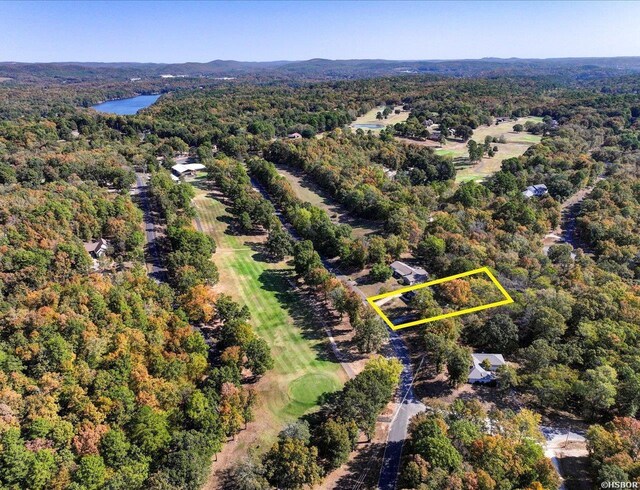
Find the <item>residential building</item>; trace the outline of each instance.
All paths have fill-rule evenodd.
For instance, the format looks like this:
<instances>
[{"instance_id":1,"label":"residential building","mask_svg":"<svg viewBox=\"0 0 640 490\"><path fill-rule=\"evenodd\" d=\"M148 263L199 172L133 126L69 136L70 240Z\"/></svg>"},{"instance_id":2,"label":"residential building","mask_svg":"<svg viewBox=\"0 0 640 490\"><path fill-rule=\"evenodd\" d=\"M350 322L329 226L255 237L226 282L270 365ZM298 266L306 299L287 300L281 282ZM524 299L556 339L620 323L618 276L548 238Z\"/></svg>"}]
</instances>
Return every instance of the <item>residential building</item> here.
<instances>
[{"instance_id":1,"label":"residential building","mask_svg":"<svg viewBox=\"0 0 640 490\"><path fill-rule=\"evenodd\" d=\"M428 274L425 269L418 267L412 267L400 261L396 261L389 265L393 271L393 276L402 282L407 285L412 285L420 282L424 282L428 278Z\"/></svg>"},{"instance_id":2,"label":"residential building","mask_svg":"<svg viewBox=\"0 0 640 490\"><path fill-rule=\"evenodd\" d=\"M85 250L89 253L92 258L96 259L102 257L106 252L108 248L108 241L100 237L97 241L91 242L85 242L84 245Z\"/></svg>"},{"instance_id":3,"label":"residential building","mask_svg":"<svg viewBox=\"0 0 640 490\"><path fill-rule=\"evenodd\" d=\"M543 184L538 184L527 187L526 190L522 193L526 198L535 197L540 197L546 195L548 192L547 186Z\"/></svg>"},{"instance_id":4,"label":"residential building","mask_svg":"<svg viewBox=\"0 0 640 490\"><path fill-rule=\"evenodd\" d=\"M473 365L470 367L470 371L468 379L468 383L478 383L485 384L495 381L496 374L495 373L498 368L506 364L502 354L488 353L474 353L472 356Z\"/></svg>"}]
</instances>

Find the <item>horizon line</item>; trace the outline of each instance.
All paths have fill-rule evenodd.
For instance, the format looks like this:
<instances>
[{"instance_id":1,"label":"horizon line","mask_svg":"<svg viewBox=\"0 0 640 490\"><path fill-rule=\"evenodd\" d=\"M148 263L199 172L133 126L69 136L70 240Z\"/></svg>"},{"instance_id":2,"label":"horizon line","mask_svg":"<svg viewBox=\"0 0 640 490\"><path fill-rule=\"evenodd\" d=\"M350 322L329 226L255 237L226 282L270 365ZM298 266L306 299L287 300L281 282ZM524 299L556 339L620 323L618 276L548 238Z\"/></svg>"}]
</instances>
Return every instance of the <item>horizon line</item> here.
<instances>
[{"instance_id":1,"label":"horizon line","mask_svg":"<svg viewBox=\"0 0 640 490\"><path fill-rule=\"evenodd\" d=\"M480 58L452 58L430 59L403 59L381 58L328 58L316 57L295 60L279 59L258 61L254 60L216 59L205 61L177 61L173 62L143 61L73 61L69 60L61 61L20 61L6 60L0 61L0 64L82 64L86 63L101 64L133 64L156 65L197 64L209 64L219 62L254 63L258 64L263 63L299 63L313 61L328 61L332 62L351 61L375 61L398 62L414 63L421 62L440 62L463 61L488 61L492 60L509 61L513 60L526 61L574 60L585 59L627 59L640 58L640 54L634 55L592 56L572 56L550 57L503 57L487 56Z\"/></svg>"}]
</instances>

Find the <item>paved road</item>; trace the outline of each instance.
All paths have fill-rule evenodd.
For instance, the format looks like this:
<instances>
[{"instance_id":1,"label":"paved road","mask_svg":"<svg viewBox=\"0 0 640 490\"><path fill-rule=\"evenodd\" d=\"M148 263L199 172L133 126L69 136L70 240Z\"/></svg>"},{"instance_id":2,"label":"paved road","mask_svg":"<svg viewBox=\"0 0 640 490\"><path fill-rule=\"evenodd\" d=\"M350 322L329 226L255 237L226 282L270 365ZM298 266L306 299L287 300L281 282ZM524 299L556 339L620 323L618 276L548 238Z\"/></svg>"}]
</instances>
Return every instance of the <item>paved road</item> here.
<instances>
[{"instance_id":1,"label":"paved road","mask_svg":"<svg viewBox=\"0 0 640 490\"><path fill-rule=\"evenodd\" d=\"M158 281L165 281L166 269L163 267L158 246L156 228L154 220L150 210L148 191L147 174L143 173L136 173L136 186L133 190L132 194L138 197L140 207L143 212L143 223L144 227L146 248L145 250L146 264L149 276Z\"/></svg>"},{"instance_id":2,"label":"paved road","mask_svg":"<svg viewBox=\"0 0 640 490\"><path fill-rule=\"evenodd\" d=\"M382 490L395 490L397 483L401 460L402 449L408 433L408 425L411 418L418 413L425 411L426 407L416 396L413 389L414 374L409 353L404 340L394 331L390 331L390 344L394 352L394 356L402 363L403 367L400 384L396 394L398 407L392 418L387 439L378 483L378 487ZM322 264L350 289L360 296L367 307L366 295L348 276L343 274L323 257ZM280 211L276 210L276 215L283 225L296 240L302 239L296 231L286 220ZM259 182L251 177L251 183L265 198L270 200L270 196ZM329 332L327 332L337 358L341 361L341 355L337 355L339 351ZM350 369L346 371L352 377L354 372Z\"/></svg>"},{"instance_id":3,"label":"paved road","mask_svg":"<svg viewBox=\"0 0 640 490\"><path fill-rule=\"evenodd\" d=\"M403 363L403 370L397 396L399 400L399 405L392 420L387 439L378 484L378 488L382 490L396 490L403 446L408 434L408 425L411 418L418 413L425 411L426 407L416 396L413 389L414 374L406 344L396 331L390 331L390 342L396 357Z\"/></svg>"}]
</instances>

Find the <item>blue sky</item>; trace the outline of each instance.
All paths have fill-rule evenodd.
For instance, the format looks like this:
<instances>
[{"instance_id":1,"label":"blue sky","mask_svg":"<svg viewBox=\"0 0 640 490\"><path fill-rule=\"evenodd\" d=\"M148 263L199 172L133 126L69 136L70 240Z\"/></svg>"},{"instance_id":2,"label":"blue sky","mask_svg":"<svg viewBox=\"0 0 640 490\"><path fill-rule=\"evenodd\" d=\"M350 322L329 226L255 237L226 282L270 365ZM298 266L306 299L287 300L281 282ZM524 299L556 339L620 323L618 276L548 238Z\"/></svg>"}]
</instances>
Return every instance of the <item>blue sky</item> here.
<instances>
[{"instance_id":1,"label":"blue sky","mask_svg":"<svg viewBox=\"0 0 640 490\"><path fill-rule=\"evenodd\" d=\"M218 59L254 61L324 58L446 59L502 57L640 56L640 37L638 30L640 2L364 2L265 2L0 2L0 61L79 61L202 62Z\"/></svg>"}]
</instances>

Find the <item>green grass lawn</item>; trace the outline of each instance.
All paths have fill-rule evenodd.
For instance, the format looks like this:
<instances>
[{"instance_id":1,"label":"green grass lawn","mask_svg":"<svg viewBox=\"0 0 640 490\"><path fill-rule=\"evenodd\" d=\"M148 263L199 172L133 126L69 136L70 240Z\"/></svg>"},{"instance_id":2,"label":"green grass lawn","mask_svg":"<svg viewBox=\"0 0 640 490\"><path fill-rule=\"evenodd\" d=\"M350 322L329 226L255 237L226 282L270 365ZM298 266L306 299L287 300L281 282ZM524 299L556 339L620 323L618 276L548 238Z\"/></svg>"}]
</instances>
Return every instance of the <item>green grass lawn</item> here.
<instances>
[{"instance_id":1,"label":"green grass lawn","mask_svg":"<svg viewBox=\"0 0 640 490\"><path fill-rule=\"evenodd\" d=\"M326 392L335 391L341 387L345 376L340 365L330 357L324 330L313 323L304 304L290 286L289 280L292 276L292 268L284 262L275 264L259 261L256 256L259 252L256 247L263 238L254 236L236 236L225 233L229 225L223 220L228 216L221 202L209 196L205 191L198 189L194 204L203 230L213 237L217 245L214 260L220 272L220 281L216 289L232 296L243 304L247 305L251 313L251 321L257 333L268 342L275 362L275 368L267 373L256 388L258 395L256 419L261 440L269 442L286 423L298 418L315 407L319 396Z\"/></svg>"},{"instance_id":2,"label":"green grass lawn","mask_svg":"<svg viewBox=\"0 0 640 490\"><path fill-rule=\"evenodd\" d=\"M378 112L382 112L386 106L380 106L372 109L365 114L357 118L351 125L362 124L380 124L386 126L406 121L408 118L410 113L407 111L403 111L399 114L395 114L395 109L402 109L402 106L395 106L393 111L386 119L378 120L376 117ZM372 129L372 131L379 131L379 129Z\"/></svg>"},{"instance_id":3,"label":"green grass lawn","mask_svg":"<svg viewBox=\"0 0 640 490\"><path fill-rule=\"evenodd\" d=\"M501 162L506 159L523 155L530 146L541 141L541 136L524 132L516 133L512 128L516 123L523 124L529 121L540 122L543 118L535 117L520 118L516 121L511 121L489 126L482 126L474 130L472 139L482 145L486 136L499 137L505 137L506 143L495 143L499 150L493 158L484 157L481 162L473 165L457 165L458 170L456 179L457 183L472 180L481 180L491 175L500 169ZM440 148L435 149L436 154L455 158L468 158L467 144L460 141L449 140L447 144Z\"/></svg>"},{"instance_id":4,"label":"green grass lawn","mask_svg":"<svg viewBox=\"0 0 640 490\"><path fill-rule=\"evenodd\" d=\"M468 156L468 151L466 147L461 148L457 149L453 149L439 148L435 149L435 153L442 156L451 156L453 157Z\"/></svg>"}]
</instances>

